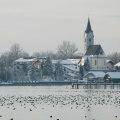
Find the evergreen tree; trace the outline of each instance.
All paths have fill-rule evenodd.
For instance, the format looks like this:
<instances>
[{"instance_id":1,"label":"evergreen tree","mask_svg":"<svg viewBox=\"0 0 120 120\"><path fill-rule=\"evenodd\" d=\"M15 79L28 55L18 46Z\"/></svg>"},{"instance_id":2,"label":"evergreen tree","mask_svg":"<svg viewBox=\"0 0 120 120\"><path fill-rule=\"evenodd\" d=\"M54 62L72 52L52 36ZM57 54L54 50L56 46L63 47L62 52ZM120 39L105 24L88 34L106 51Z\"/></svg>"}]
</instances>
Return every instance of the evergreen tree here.
<instances>
[{"instance_id":1,"label":"evergreen tree","mask_svg":"<svg viewBox=\"0 0 120 120\"><path fill-rule=\"evenodd\" d=\"M47 57L45 62L44 63L42 67L44 68L42 68L43 70L43 74L44 76L48 76L53 77L53 69L52 62L50 57Z\"/></svg>"},{"instance_id":2,"label":"evergreen tree","mask_svg":"<svg viewBox=\"0 0 120 120\"><path fill-rule=\"evenodd\" d=\"M23 70L23 66L19 66L18 73L18 77L17 81L25 81L25 74Z\"/></svg>"},{"instance_id":3,"label":"evergreen tree","mask_svg":"<svg viewBox=\"0 0 120 120\"><path fill-rule=\"evenodd\" d=\"M90 65L88 57L87 58L84 64L84 66L85 70L88 71L90 70Z\"/></svg>"},{"instance_id":4,"label":"evergreen tree","mask_svg":"<svg viewBox=\"0 0 120 120\"><path fill-rule=\"evenodd\" d=\"M14 82L15 80L15 83L18 79L19 78L18 73L18 66L16 65L12 67L11 70L11 75L13 79Z\"/></svg>"},{"instance_id":5,"label":"evergreen tree","mask_svg":"<svg viewBox=\"0 0 120 120\"><path fill-rule=\"evenodd\" d=\"M25 74L26 77L28 72L28 67L27 63L24 63L22 66L24 74Z\"/></svg>"},{"instance_id":6,"label":"evergreen tree","mask_svg":"<svg viewBox=\"0 0 120 120\"><path fill-rule=\"evenodd\" d=\"M36 69L34 65L35 64L32 64L31 73L31 79L34 81L36 81Z\"/></svg>"},{"instance_id":7,"label":"evergreen tree","mask_svg":"<svg viewBox=\"0 0 120 120\"><path fill-rule=\"evenodd\" d=\"M44 59L41 64L41 72L42 78L43 76L44 64L45 64Z\"/></svg>"},{"instance_id":8,"label":"evergreen tree","mask_svg":"<svg viewBox=\"0 0 120 120\"><path fill-rule=\"evenodd\" d=\"M35 81L36 79L36 69L33 63L31 64L29 64L28 69L28 77L30 81Z\"/></svg>"},{"instance_id":9,"label":"evergreen tree","mask_svg":"<svg viewBox=\"0 0 120 120\"><path fill-rule=\"evenodd\" d=\"M80 65L79 70L80 77L83 78L84 74L84 69L82 65Z\"/></svg>"},{"instance_id":10,"label":"evergreen tree","mask_svg":"<svg viewBox=\"0 0 120 120\"><path fill-rule=\"evenodd\" d=\"M42 78L42 71L41 66L40 68L36 68L36 78L39 82Z\"/></svg>"},{"instance_id":11,"label":"evergreen tree","mask_svg":"<svg viewBox=\"0 0 120 120\"><path fill-rule=\"evenodd\" d=\"M58 81L63 81L64 79L64 74L62 66L60 62L58 62L55 67L55 80Z\"/></svg>"}]
</instances>

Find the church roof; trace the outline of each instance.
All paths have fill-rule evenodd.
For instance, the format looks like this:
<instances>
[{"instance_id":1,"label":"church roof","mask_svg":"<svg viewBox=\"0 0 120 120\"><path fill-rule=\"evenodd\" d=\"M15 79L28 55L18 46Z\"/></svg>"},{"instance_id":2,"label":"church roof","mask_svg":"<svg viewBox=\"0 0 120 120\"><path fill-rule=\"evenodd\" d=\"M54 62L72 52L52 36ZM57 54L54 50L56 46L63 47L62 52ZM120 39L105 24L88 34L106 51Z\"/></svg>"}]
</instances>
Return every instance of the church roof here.
<instances>
[{"instance_id":1,"label":"church roof","mask_svg":"<svg viewBox=\"0 0 120 120\"><path fill-rule=\"evenodd\" d=\"M103 55L104 53L103 49L102 49L101 45L90 45L88 48L86 53L84 54L87 55Z\"/></svg>"},{"instance_id":2,"label":"church roof","mask_svg":"<svg viewBox=\"0 0 120 120\"><path fill-rule=\"evenodd\" d=\"M88 17L88 21L87 26L85 32L86 33L93 32L91 28L90 19Z\"/></svg>"}]
</instances>

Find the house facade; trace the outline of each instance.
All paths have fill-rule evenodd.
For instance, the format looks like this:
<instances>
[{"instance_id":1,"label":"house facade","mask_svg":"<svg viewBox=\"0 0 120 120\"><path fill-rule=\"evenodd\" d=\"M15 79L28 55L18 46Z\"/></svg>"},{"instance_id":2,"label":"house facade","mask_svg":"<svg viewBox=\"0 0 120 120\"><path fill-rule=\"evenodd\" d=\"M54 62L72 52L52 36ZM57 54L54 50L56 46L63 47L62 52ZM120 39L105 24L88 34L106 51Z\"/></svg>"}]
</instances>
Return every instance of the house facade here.
<instances>
[{"instance_id":1,"label":"house facade","mask_svg":"<svg viewBox=\"0 0 120 120\"><path fill-rule=\"evenodd\" d=\"M33 64L36 68L38 68L39 69L41 65L42 62L38 59L36 58L29 57L27 58L20 58L14 61L14 66L21 66L28 65L26 66L31 65Z\"/></svg>"},{"instance_id":2,"label":"house facade","mask_svg":"<svg viewBox=\"0 0 120 120\"><path fill-rule=\"evenodd\" d=\"M114 70L114 62L110 60L107 60L106 63L107 65L107 69L112 70Z\"/></svg>"}]
</instances>

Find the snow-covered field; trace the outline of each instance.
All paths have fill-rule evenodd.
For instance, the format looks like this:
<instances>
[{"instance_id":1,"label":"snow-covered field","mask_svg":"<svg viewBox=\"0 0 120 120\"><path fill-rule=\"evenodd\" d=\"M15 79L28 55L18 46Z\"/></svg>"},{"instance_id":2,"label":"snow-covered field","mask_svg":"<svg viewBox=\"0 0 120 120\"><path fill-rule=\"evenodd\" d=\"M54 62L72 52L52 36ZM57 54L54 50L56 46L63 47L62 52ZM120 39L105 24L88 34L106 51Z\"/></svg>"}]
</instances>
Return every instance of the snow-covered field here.
<instances>
[{"instance_id":1,"label":"snow-covered field","mask_svg":"<svg viewBox=\"0 0 120 120\"><path fill-rule=\"evenodd\" d=\"M30 87L0 87L0 120L120 120L120 91L116 90L97 90L91 89L93 90L81 89L73 89L72 90L70 86L46 86L32 87L28 86Z\"/></svg>"}]
</instances>

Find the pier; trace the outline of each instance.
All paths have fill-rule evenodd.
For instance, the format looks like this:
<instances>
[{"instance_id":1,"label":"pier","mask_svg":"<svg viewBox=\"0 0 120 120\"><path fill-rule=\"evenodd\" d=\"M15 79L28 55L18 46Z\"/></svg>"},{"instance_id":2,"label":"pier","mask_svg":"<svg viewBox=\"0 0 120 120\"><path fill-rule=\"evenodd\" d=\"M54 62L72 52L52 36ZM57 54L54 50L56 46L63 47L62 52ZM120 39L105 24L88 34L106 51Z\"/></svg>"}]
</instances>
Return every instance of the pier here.
<instances>
[{"instance_id":1,"label":"pier","mask_svg":"<svg viewBox=\"0 0 120 120\"><path fill-rule=\"evenodd\" d=\"M78 89L82 88L87 89L120 89L120 83L72 83L72 89Z\"/></svg>"}]
</instances>

